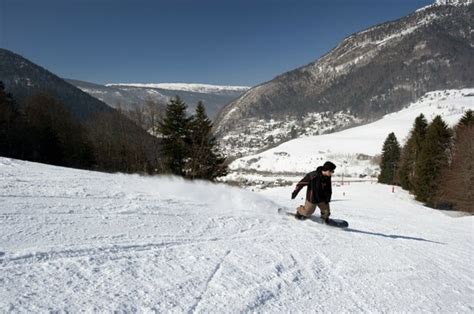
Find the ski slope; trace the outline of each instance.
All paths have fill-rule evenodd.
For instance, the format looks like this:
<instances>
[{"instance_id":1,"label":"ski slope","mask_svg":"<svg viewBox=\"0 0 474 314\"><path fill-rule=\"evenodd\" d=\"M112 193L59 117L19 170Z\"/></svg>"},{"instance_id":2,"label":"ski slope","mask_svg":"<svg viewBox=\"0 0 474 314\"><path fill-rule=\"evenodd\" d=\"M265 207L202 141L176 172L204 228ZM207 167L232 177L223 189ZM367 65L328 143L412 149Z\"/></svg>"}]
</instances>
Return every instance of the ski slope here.
<instances>
[{"instance_id":1,"label":"ski slope","mask_svg":"<svg viewBox=\"0 0 474 314\"><path fill-rule=\"evenodd\" d=\"M177 178L97 173L0 158L0 312L44 312L65 311L188 312L192 313L221 312L405 312L472 313L474 308L473 216L454 217L422 206L406 193L384 185L360 183L335 187L332 206L333 217L349 220L350 229L343 230L274 214L277 207L295 208L301 201L290 200L291 187L271 189L256 193L220 184L184 181Z\"/></svg>"},{"instance_id":2,"label":"ski slope","mask_svg":"<svg viewBox=\"0 0 474 314\"><path fill-rule=\"evenodd\" d=\"M338 168L335 174L340 174L342 170L346 175L357 176L361 174L372 175L378 169L378 165L372 165L368 159L361 159L359 155L374 156L381 153L383 144L389 133L394 132L399 142L403 144L412 128L415 118L423 113L429 123L436 115L440 115L448 125L454 126L468 109L474 110L474 89L433 91L426 94L417 101L397 112L388 114L381 119L372 123L329 134L299 138L284 143L276 147L255 155L245 157L235 160L229 167L234 171L246 171L292 173L306 173L328 160L334 161L336 165L343 166ZM233 172L228 179L232 180L240 175Z\"/></svg>"}]
</instances>

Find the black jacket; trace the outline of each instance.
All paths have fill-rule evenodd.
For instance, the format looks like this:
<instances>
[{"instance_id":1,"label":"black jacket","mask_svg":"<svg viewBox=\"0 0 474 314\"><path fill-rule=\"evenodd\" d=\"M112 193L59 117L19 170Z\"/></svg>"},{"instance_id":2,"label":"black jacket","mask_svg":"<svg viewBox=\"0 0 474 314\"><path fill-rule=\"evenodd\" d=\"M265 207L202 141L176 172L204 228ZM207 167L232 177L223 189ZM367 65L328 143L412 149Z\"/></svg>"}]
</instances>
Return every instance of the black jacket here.
<instances>
[{"instance_id":1,"label":"black jacket","mask_svg":"<svg viewBox=\"0 0 474 314\"><path fill-rule=\"evenodd\" d=\"M315 171L309 173L297 184L292 196L294 199L301 189L305 186L307 186L306 200L314 204L322 202L329 203L331 199L332 191L331 177L322 175L322 167L318 167Z\"/></svg>"}]
</instances>

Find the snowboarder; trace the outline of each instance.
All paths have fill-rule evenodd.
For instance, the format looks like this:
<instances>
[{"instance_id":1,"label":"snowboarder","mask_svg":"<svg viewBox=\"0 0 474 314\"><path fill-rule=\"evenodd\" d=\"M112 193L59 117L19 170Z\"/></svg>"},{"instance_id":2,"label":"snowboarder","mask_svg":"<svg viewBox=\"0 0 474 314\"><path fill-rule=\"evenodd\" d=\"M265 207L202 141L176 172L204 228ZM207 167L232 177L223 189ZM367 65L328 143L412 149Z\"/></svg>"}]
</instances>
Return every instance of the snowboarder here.
<instances>
[{"instance_id":1,"label":"snowboarder","mask_svg":"<svg viewBox=\"0 0 474 314\"><path fill-rule=\"evenodd\" d=\"M328 222L330 214L330 208L329 203L331 200L332 191L331 182L331 176L334 172L336 165L328 160L324 165L319 167L314 171L309 173L296 185L295 189L292 193L291 198L295 199L300 190L307 185L307 189L305 205L300 205L296 210L295 218L302 220L310 217L314 212L317 206L319 207L323 221Z\"/></svg>"}]
</instances>

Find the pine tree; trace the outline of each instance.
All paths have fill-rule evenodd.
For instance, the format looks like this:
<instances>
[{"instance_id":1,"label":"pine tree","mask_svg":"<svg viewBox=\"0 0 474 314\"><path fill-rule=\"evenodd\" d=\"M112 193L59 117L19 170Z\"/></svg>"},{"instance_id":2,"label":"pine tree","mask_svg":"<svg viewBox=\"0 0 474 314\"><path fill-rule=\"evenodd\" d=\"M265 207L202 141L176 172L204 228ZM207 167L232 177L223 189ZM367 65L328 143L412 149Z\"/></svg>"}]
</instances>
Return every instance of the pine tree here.
<instances>
[{"instance_id":1,"label":"pine tree","mask_svg":"<svg viewBox=\"0 0 474 314\"><path fill-rule=\"evenodd\" d=\"M174 174L184 176L186 159L189 158L190 132L189 133L190 119L186 114L187 106L177 95L176 98L171 99L169 104L167 105L165 115L159 126L160 131L163 137L163 152L167 168Z\"/></svg>"},{"instance_id":2,"label":"pine tree","mask_svg":"<svg viewBox=\"0 0 474 314\"><path fill-rule=\"evenodd\" d=\"M397 178L402 188L406 190L411 190L412 188L411 180L410 179L413 173L414 166L416 158L413 156L415 151L413 142L410 137L402 148L400 160L397 173Z\"/></svg>"},{"instance_id":3,"label":"pine tree","mask_svg":"<svg viewBox=\"0 0 474 314\"><path fill-rule=\"evenodd\" d=\"M17 148L18 144L17 141L16 126L18 122L20 116L17 108L16 103L11 94L6 92L4 86L3 82L0 81L0 156L17 157Z\"/></svg>"},{"instance_id":4,"label":"pine tree","mask_svg":"<svg viewBox=\"0 0 474 314\"><path fill-rule=\"evenodd\" d=\"M443 169L441 176L442 178L435 202L436 207L456 209L474 213L474 130L474 117L473 113L470 109L461 119L455 129L455 137L451 165L447 168Z\"/></svg>"},{"instance_id":5,"label":"pine tree","mask_svg":"<svg viewBox=\"0 0 474 314\"><path fill-rule=\"evenodd\" d=\"M388 135L385 141L383 146L382 153L381 166L380 164L381 172L378 179L379 183L391 184L395 184L395 175L397 170L397 166L400 158L400 146L394 133L393 132Z\"/></svg>"},{"instance_id":6,"label":"pine tree","mask_svg":"<svg viewBox=\"0 0 474 314\"><path fill-rule=\"evenodd\" d=\"M438 189L441 171L449 166L449 158L452 142L452 133L446 124L438 114L428 127L427 130L425 139L422 144L420 154L416 164L416 171L414 191L417 199L430 205L433 205L433 199L436 194Z\"/></svg>"},{"instance_id":7,"label":"pine tree","mask_svg":"<svg viewBox=\"0 0 474 314\"><path fill-rule=\"evenodd\" d=\"M428 124L423 114L420 114L415 120L414 124L409 137L407 141L402 150L397 175L398 180L403 189L409 190L413 190L414 185L415 169L415 165L421 149L421 145L425 137Z\"/></svg>"},{"instance_id":8,"label":"pine tree","mask_svg":"<svg viewBox=\"0 0 474 314\"><path fill-rule=\"evenodd\" d=\"M188 162L186 171L188 177L195 179L203 179L212 180L216 178L227 174L227 169L224 164L225 158L221 156L218 150L216 138L212 135L212 123L206 115L205 108L202 102L198 102L196 110L196 114L192 117L190 125L191 137L191 144L190 157Z\"/></svg>"},{"instance_id":9,"label":"pine tree","mask_svg":"<svg viewBox=\"0 0 474 314\"><path fill-rule=\"evenodd\" d=\"M474 125L474 113L472 110L468 110L463 116L460 120L456 127L457 129Z\"/></svg>"}]
</instances>

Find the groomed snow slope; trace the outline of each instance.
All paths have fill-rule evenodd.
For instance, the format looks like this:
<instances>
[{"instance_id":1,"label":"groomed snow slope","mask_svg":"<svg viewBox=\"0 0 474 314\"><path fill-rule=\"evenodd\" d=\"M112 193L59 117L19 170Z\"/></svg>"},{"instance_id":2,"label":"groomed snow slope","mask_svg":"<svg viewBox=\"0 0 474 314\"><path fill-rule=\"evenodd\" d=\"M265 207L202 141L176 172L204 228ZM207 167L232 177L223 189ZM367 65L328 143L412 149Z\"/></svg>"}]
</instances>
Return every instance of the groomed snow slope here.
<instances>
[{"instance_id":1,"label":"groomed snow slope","mask_svg":"<svg viewBox=\"0 0 474 314\"><path fill-rule=\"evenodd\" d=\"M300 138L286 142L276 147L255 155L241 158L234 161L229 167L233 170L253 170L263 172L270 172L305 173L328 160L333 160L338 166L346 165L346 174L368 174L367 168L376 168L367 161L357 159L358 154L373 156L382 152L383 144L389 133L394 132L400 143L404 143L413 125L415 118L423 113L429 123L437 115L441 115L444 121L451 126L455 125L468 109L474 110L474 89L464 89L462 90L448 90L431 92L426 94L417 101L400 111L385 116L381 119L372 123L330 134L306 137ZM340 167L336 173L341 173Z\"/></svg>"},{"instance_id":2,"label":"groomed snow slope","mask_svg":"<svg viewBox=\"0 0 474 314\"><path fill-rule=\"evenodd\" d=\"M453 218L420 205L406 193L398 190L392 194L389 186L362 183L334 188L333 216L349 220L350 229L342 230L307 221L301 222L275 213L278 206L293 207L301 202L289 200L291 187L268 190L257 194L223 185L184 181L176 178L97 173L0 158L0 312L94 311L223 312L407 312L471 313L474 309L473 216Z\"/></svg>"}]
</instances>

